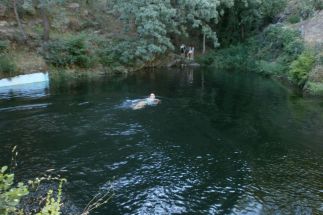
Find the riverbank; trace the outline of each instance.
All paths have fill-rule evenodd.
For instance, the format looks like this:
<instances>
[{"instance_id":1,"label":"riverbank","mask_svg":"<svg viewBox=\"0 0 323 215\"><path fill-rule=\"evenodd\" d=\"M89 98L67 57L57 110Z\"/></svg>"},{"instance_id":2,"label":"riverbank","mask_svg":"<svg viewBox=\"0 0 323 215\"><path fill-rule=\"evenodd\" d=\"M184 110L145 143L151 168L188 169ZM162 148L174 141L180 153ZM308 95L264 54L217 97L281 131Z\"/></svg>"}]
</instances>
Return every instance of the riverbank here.
<instances>
[{"instance_id":1,"label":"riverbank","mask_svg":"<svg viewBox=\"0 0 323 215\"><path fill-rule=\"evenodd\" d=\"M17 75L34 73L36 72L40 72L47 71L49 67L41 56L32 50L22 47L20 47L16 49L12 49L8 55L15 66L16 67L14 71L0 73L0 78L8 77Z\"/></svg>"},{"instance_id":2,"label":"riverbank","mask_svg":"<svg viewBox=\"0 0 323 215\"><path fill-rule=\"evenodd\" d=\"M236 70L253 72L279 80L286 85L292 88L296 88L305 96L323 96L323 11L316 11L313 16L304 21L291 24L285 21L270 25L263 30L262 32L251 37L242 42L237 43L227 47L212 51L198 60L201 64L213 66L219 69L232 70Z\"/></svg>"},{"instance_id":3,"label":"riverbank","mask_svg":"<svg viewBox=\"0 0 323 215\"><path fill-rule=\"evenodd\" d=\"M45 20L38 5L17 4L21 14L20 24L11 11L10 4L5 10L5 4L0 4L0 17L4 18L0 23L0 72L0 78L41 71L64 70L83 73L89 72L108 73L125 73L137 71L146 67L182 66L187 65L194 66L198 64L187 62L177 55L179 45L183 43L196 48L197 52L207 49L207 55L202 57L200 63L215 66L222 69L235 68L249 70L268 76L282 77L289 80L303 90L305 94L314 95L323 95L322 45L323 19L323 13L318 5L311 2L277 0L268 9L265 2L241 7L236 1L234 6L220 7L224 13L217 25L217 30L218 38L210 36L193 29L189 32L175 33L167 28L162 30L149 27L150 19L137 23L145 13L141 15L134 13L132 22L121 22L122 15L127 16L122 9L125 5L116 8L105 1L99 1L95 4L77 2L51 5L51 8L47 8L50 32L43 24ZM258 22L251 22L250 29L239 29L241 24L226 22L227 18L238 19L242 17L232 15L232 10L248 11L255 8L260 7L258 12L262 15L260 21L257 14L250 13L250 19ZM236 29L231 36L226 34L228 26ZM311 72L299 70L305 64ZM181 12L177 5L172 5L177 11ZM218 40L221 46L219 50L211 48L219 46ZM161 21L163 28L167 25ZM275 25L267 25L275 21ZM25 32L25 40L22 32Z\"/></svg>"}]
</instances>

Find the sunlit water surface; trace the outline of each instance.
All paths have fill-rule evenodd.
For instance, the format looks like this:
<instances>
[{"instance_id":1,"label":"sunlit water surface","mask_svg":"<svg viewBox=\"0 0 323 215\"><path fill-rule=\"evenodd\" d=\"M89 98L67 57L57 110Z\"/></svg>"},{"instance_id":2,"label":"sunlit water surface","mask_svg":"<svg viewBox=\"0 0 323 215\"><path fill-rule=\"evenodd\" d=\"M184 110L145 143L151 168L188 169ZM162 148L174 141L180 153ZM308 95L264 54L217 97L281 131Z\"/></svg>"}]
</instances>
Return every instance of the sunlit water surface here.
<instances>
[{"instance_id":1,"label":"sunlit water surface","mask_svg":"<svg viewBox=\"0 0 323 215\"><path fill-rule=\"evenodd\" d=\"M64 189L65 213L73 214L83 209L96 193L106 191L112 185L114 195L111 201L96 211L95 214L323 214L323 102L319 99L303 99L288 92L276 82L246 73L222 72L207 69L191 70L177 70L145 71L123 77L102 77L98 80L82 80L66 83L56 79L48 85L17 91L0 90L0 164L10 164L12 146L18 145L18 166L15 171L18 179L25 180L42 175L47 169L54 169L53 175L61 175L69 180ZM127 106L130 100L145 98L152 91L163 101L160 105L135 111Z\"/></svg>"}]
</instances>

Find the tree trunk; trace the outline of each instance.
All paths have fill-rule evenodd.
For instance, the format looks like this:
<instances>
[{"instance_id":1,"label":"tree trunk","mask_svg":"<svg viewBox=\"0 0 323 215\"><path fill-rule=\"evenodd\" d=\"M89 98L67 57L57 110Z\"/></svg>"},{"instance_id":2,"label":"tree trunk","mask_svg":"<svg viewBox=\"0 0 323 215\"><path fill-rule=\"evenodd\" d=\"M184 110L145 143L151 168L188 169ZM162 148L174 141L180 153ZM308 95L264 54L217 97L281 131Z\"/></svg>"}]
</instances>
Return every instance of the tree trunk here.
<instances>
[{"instance_id":1,"label":"tree trunk","mask_svg":"<svg viewBox=\"0 0 323 215\"><path fill-rule=\"evenodd\" d=\"M245 32L243 24L241 27L241 40L244 41L245 36Z\"/></svg>"},{"instance_id":2,"label":"tree trunk","mask_svg":"<svg viewBox=\"0 0 323 215\"><path fill-rule=\"evenodd\" d=\"M40 7L42 19L43 31L43 38L44 42L48 42L49 40L49 30L50 32L49 20L47 14L47 9L43 2L41 6L42 7Z\"/></svg>"},{"instance_id":3,"label":"tree trunk","mask_svg":"<svg viewBox=\"0 0 323 215\"><path fill-rule=\"evenodd\" d=\"M27 40L27 36L23 28L19 15L17 9L17 4L16 0L13 0L13 7L17 23L18 23L18 26L23 38L23 41L26 42Z\"/></svg>"},{"instance_id":4,"label":"tree trunk","mask_svg":"<svg viewBox=\"0 0 323 215\"><path fill-rule=\"evenodd\" d=\"M206 35L204 32L203 37L203 47L202 54L205 54L206 48Z\"/></svg>"}]
</instances>

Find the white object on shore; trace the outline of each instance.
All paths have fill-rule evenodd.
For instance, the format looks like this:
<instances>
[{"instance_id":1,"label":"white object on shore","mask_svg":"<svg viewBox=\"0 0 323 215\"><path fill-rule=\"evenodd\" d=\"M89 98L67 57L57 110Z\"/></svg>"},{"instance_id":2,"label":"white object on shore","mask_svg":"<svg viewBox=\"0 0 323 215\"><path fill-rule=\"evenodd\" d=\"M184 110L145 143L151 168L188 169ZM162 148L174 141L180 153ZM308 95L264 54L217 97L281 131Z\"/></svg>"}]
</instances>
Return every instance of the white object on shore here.
<instances>
[{"instance_id":1,"label":"white object on shore","mask_svg":"<svg viewBox=\"0 0 323 215\"><path fill-rule=\"evenodd\" d=\"M39 98L48 95L49 83L49 77L48 73L33 73L35 74L20 75L15 77L2 79L0 81L0 100L4 99L8 99L14 97L26 97Z\"/></svg>"},{"instance_id":2,"label":"white object on shore","mask_svg":"<svg viewBox=\"0 0 323 215\"><path fill-rule=\"evenodd\" d=\"M48 73L32 73L34 74L29 74L16 76L12 78L10 78L0 79L0 88L3 87L8 87L17 85L21 85L35 83L43 82L47 82L49 81L49 77Z\"/></svg>"}]
</instances>

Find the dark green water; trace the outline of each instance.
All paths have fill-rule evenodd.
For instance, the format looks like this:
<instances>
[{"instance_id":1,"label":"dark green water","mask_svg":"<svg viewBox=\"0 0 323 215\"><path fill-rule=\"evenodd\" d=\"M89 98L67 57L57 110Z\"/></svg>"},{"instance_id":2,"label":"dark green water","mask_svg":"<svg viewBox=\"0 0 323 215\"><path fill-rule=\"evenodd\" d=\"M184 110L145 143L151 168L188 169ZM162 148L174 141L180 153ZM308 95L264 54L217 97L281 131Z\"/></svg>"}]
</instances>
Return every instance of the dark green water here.
<instances>
[{"instance_id":1,"label":"dark green water","mask_svg":"<svg viewBox=\"0 0 323 215\"><path fill-rule=\"evenodd\" d=\"M53 174L59 174L67 178L69 182L64 188L66 207L71 213L84 208L88 201L99 191L104 192L111 184L114 190L114 197L108 204L97 210L95 214L323 214L323 101L318 99L302 99L288 92L275 82L250 74L214 71L210 69L194 70L145 71L123 77L103 77L98 80L80 80L67 85L61 81L51 82L49 89L43 90L26 90L22 92L0 93L0 164L9 164L11 156L10 152L13 145L18 145L19 154L16 175L21 180L26 180L40 175L49 169L55 169ZM123 105L126 100L142 98L154 91L163 102L159 106L133 111Z\"/></svg>"}]
</instances>

